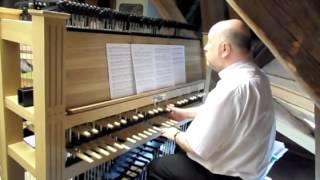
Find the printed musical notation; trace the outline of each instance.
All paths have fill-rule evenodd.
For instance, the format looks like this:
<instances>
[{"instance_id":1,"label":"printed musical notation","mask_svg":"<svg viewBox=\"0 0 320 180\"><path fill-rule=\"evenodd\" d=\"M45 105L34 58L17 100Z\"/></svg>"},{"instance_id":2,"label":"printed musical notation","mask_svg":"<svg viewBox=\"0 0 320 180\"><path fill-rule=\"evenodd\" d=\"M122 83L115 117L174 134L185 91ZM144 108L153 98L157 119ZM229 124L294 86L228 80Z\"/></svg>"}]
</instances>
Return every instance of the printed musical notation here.
<instances>
[{"instance_id":1,"label":"printed musical notation","mask_svg":"<svg viewBox=\"0 0 320 180\"><path fill-rule=\"evenodd\" d=\"M107 55L108 61L111 98L114 98L126 96L162 88L173 86L177 84L181 84L186 82L185 55L185 51L184 46L178 45L165 45L143 44L107 44Z\"/></svg>"}]
</instances>

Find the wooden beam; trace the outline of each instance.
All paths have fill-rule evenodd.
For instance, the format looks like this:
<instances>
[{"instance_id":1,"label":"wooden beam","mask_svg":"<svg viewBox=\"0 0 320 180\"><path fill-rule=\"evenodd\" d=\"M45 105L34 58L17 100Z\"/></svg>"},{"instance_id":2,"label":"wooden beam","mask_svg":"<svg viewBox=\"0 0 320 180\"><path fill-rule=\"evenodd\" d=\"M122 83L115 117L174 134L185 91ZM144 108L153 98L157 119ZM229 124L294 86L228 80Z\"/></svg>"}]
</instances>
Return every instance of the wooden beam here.
<instances>
[{"instance_id":1,"label":"wooden beam","mask_svg":"<svg viewBox=\"0 0 320 180\"><path fill-rule=\"evenodd\" d=\"M21 106L18 102L18 98L17 95L12 95L14 96L6 96L5 99L5 107L13 112L14 112L21 117L22 117L27 120L33 123L33 121L34 107L25 107Z\"/></svg>"},{"instance_id":2,"label":"wooden beam","mask_svg":"<svg viewBox=\"0 0 320 180\"><path fill-rule=\"evenodd\" d=\"M21 166L16 163L13 159L8 156L8 145L21 141L23 137L22 132L22 128L21 117L18 116L13 112L6 108L4 101L5 97L15 95L17 90L20 86L20 69L19 44L9 41L1 40L0 43L0 84L5 84L5 86L1 86L0 91L0 142L2 147L0 156L2 172L2 177L4 180L13 179L19 179L23 178L24 171Z\"/></svg>"},{"instance_id":3,"label":"wooden beam","mask_svg":"<svg viewBox=\"0 0 320 180\"><path fill-rule=\"evenodd\" d=\"M320 3L318 0L300 1L293 1L285 0L280 2L276 0L254 0L250 1L244 0L226 0L230 5L240 16L266 45L277 59L288 68L289 71L295 76L297 80L304 88L313 99L316 104L320 107L320 83L319 79L320 75L320 37L320 22Z\"/></svg>"},{"instance_id":4,"label":"wooden beam","mask_svg":"<svg viewBox=\"0 0 320 180\"><path fill-rule=\"evenodd\" d=\"M26 35L31 34L32 26L31 22L26 21L22 21L7 19L1 19L1 25L2 29L1 34L2 39L12 41L18 43L31 45L31 37Z\"/></svg>"},{"instance_id":5,"label":"wooden beam","mask_svg":"<svg viewBox=\"0 0 320 180\"><path fill-rule=\"evenodd\" d=\"M35 149L25 143L24 141L20 141L22 142L15 143L8 146L8 153L10 156L12 158L21 165L24 169L24 171L28 171L29 172L34 176L36 172L35 171Z\"/></svg>"},{"instance_id":6,"label":"wooden beam","mask_svg":"<svg viewBox=\"0 0 320 180\"><path fill-rule=\"evenodd\" d=\"M18 20L22 11L22 10L8 8L2 7L0 7L0 17L3 19L13 19Z\"/></svg>"},{"instance_id":7,"label":"wooden beam","mask_svg":"<svg viewBox=\"0 0 320 180\"><path fill-rule=\"evenodd\" d=\"M152 2L159 14L161 18L165 19L174 20L180 22L186 23L186 20L174 1L172 0L152 0Z\"/></svg>"},{"instance_id":8,"label":"wooden beam","mask_svg":"<svg viewBox=\"0 0 320 180\"><path fill-rule=\"evenodd\" d=\"M187 23L186 19L185 18L176 4L175 1L171 0L151 0L152 3L158 12L158 13L162 19L174 20L175 21L180 22ZM191 31L183 30L183 35L188 37L195 38L196 38L196 34Z\"/></svg>"},{"instance_id":9,"label":"wooden beam","mask_svg":"<svg viewBox=\"0 0 320 180\"><path fill-rule=\"evenodd\" d=\"M315 131L316 150L315 165L315 178L316 180L320 180L320 111L319 107L315 106L315 122L316 126Z\"/></svg>"},{"instance_id":10,"label":"wooden beam","mask_svg":"<svg viewBox=\"0 0 320 180\"><path fill-rule=\"evenodd\" d=\"M227 18L226 15L226 5L224 0L200 0L201 15L202 25L202 31L204 32L208 32L213 24L217 23L218 22Z\"/></svg>"}]
</instances>

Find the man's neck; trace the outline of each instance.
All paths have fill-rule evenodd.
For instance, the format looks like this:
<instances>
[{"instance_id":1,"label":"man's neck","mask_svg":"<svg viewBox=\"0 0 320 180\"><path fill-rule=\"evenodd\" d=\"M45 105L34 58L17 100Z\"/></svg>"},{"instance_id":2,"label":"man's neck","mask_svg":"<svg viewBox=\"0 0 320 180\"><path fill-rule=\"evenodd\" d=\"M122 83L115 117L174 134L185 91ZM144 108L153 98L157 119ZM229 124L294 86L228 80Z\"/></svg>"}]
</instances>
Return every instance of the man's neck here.
<instances>
[{"instance_id":1,"label":"man's neck","mask_svg":"<svg viewBox=\"0 0 320 180\"><path fill-rule=\"evenodd\" d=\"M249 61L251 58L251 54L249 53L240 53L236 54L230 57L230 59L226 61L226 62L223 69L231 65L236 63L241 62Z\"/></svg>"}]
</instances>

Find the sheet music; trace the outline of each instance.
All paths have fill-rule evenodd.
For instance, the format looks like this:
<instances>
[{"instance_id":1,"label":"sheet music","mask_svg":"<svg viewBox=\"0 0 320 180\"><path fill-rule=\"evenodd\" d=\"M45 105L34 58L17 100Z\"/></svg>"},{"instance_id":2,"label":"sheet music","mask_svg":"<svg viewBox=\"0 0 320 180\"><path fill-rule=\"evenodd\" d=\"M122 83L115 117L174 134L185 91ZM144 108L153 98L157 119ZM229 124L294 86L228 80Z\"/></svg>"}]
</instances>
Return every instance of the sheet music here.
<instances>
[{"instance_id":1,"label":"sheet music","mask_svg":"<svg viewBox=\"0 0 320 180\"><path fill-rule=\"evenodd\" d=\"M133 67L131 57L131 48L130 44L108 44L106 45L107 57L108 68L109 76L109 81L111 98L115 98L127 96L135 94L134 75L133 71Z\"/></svg>"},{"instance_id":2,"label":"sheet music","mask_svg":"<svg viewBox=\"0 0 320 180\"><path fill-rule=\"evenodd\" d=\"M132 57L134 69L136 88L137 93L153 90L156 88L155 83L155 70L153 58L153 47L152 45L142 44L132 44L131 47Z\"/></svg>"},{"instance_id":3,"label":"sheet music","mask_svg":"<svg viewBox=\"0 0 320 180\"><path fill-rule=\"evenodd\" d=\"M111 98L115 98L127 96L135 94L135 92L140 93L148 91L172 86L186 82L185 55L185 50L183 45L162 45L140 44L107 44L107 51L109 79L110 90Z\"/></svg>"},{"instance_id":4,"label":"sheet music","mask_svg":"<svg viewBox=\"0 0 320 180\"><path fill-rule=\"evenodd\" d=\"M185 59L185 51L184 46L180 45L171 45L172 61L173 66L174 84L181 84L186 82L186 76Z\"/></svg>"},{"instance_id":5,"label":"sheet music","mask_svg":"<svg viewBox=\"0 0 320 180\"><path fill-rule=\"evenodd\" d=\"M155 75L156 89L172 86L174 85L174 77L172 65L172 56L170 46L164 45L154 45L154 55L153 57L155 69Z\"/></svg>"}]
</instances>

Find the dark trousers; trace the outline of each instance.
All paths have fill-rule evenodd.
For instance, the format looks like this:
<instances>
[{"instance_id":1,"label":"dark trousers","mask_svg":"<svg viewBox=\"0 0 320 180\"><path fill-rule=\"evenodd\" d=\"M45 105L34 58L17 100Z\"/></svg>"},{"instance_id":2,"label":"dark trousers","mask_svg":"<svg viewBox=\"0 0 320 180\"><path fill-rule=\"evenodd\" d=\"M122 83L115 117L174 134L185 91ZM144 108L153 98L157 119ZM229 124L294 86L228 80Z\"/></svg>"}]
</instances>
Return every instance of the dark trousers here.
<instances>
[{"instance_id":1,"label":"dark trousers","mask_svg":"<svg viewBox=\"0 0 320 180\"><path fill-rule=\"evenodd\" d=\"M153 160L148 166L148 180L242 180L238 177L233 177L214 174L209 171L205 168L196 162L192 160L183 152L179 152L179 153L171 155L167 155L157 159Z\"/></svg>"}]
</instances>

